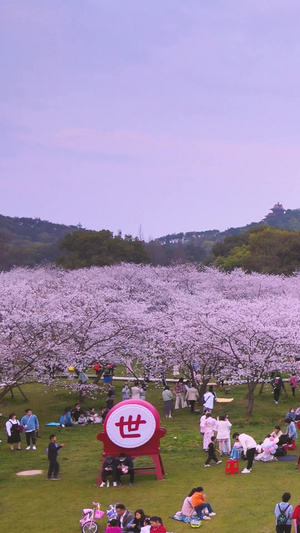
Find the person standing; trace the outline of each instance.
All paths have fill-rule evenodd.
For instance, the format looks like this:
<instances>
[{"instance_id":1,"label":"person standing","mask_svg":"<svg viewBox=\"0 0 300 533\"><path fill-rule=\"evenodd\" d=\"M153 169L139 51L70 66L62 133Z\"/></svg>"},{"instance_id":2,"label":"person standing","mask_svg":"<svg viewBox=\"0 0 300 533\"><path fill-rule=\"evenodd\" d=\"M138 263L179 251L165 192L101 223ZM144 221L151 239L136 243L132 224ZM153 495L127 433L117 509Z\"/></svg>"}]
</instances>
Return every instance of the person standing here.
<instances>
[{"instance_id":1,"label":"person standing","mask_svg":"<svg viewBox=\"0 0 300 533\"><path fill-rule=\"evenodd\" d=\"M219 420L217 422L217 439L219 446L219 450L220 456L222 455L223 451L223 446L225 446L225 453L231 454L230 453L230 430L232 426L232 425L228 419L224 416L220 416Z\"/></svg>"},{"instance_id":2,"label":"person standing","mask_svg":"<svg viewBox=\"0 0 300 533\"><path fill-rule=\"evenodd\" d=\"M203 438L203 448L206 452L208 449L209 444L211 441L211 439L214 435L215 430L216 432L217 426L217 420L212 417L210 412L207 412L207 413L202 426Z\"/></svg>"},{"instance_id":3,"label":"person standing","mask_svg":"<svg viewBox=\"0 0 300 533\"><path fill-rule=\"evenodd\" d=\"M21 440L20 427L19 429L20 423L15 413L11 413L8 420L5 425L5 427L7 435L7 443L8 443L10 447L10 451L14 451L14 444L17 444L17 450L21 451Z\"/></svg>"},{"instance_id":4,"label":"person standing","mask_svg":"<svg viewBox=\"0 0 300 533\"><path fill-rule=\"evenodd\" d=\"M295 508L292 515L292 522L294 526L294 533L300 533L300 504L295 507Z\"/></svg>"},{"instance_id":5,"label":"person standing","mask_svg":"<svg viewBox=\"0 0 300 533\"><path fill-rule=\"evenodd\" d=\"M244 454L248 462L247 463L247 467L243 469L241 473L244 474L249 474L251 471L253 464L257 444L255 440L250 436L244 433L240 434L237 432L233 434L233 439L241 444L242 448L243 448Z\"/></svg>"},{"instance_id":6,"label":"person standing","mask_svg":"<svg viewBox=\"0 0 300 533\"><path fill-rule=\"evenodd\" d=\"M295 391L298 385L299 381L298 377L293 374L293 376L291 376L289 381L293 396L295 397Z\"/></svg>"},{"instance_id":7,"label":"person standing","mask_svg":"<svg viewBox=\"0 0 300 533\"><path fill-rule=\"evenodd\" d=\"M174 389L175 395L175 410L179 409L180 407L180 402L183 409L186 406L185 401L185 390L183 380L183 378L180 378L176 384Z\"/></svg>"},{"instance_id":8,"label":"person standing","mask_svg":"<svg viewBox=\"0 0 300 533\"><path fill-rule=\"evenodd\" d=\"M50 442L48 446L48 452L49 466L47 479L59 480L58 476L59 470L59 464L57 460L58 450L62 448L64 446L64 442L60 445L56 445L56 435L52 434L51 436L50 434Z\"/></svg>"},{"instance_id":9,"label":"person standing","mask_svg":"<svg viewBox=\"0 0 300 533\"><path fill-rule=\"evenodd\" d=\"M139 384L139 382L135 382L134 386L132 387L131 388L131 398L134 399L140 399L141 388Z\"/></svg>"},{"instance_id":10,"label":"person standing","mask_svg":"<svg viewBox=\"0 0 300 533\"><path fill-rule=\"evenodd\" d=\"M189 403L190 407L190 412L193 413L194 411L194 409L195 403L199 397L199 394L197 389L193 383L192 385L188 390L186 394L186 401Z\"/></svg>"},{"instance_id":11,"label":"person standing","mask_svg":"<svg viewBox=\"0 0 300 533\"><path fill-rule=\"evenodd\" d=\"M274 513L276 518L276 533L290 533L291 531L292 518L293 514L293 509L292 505L288 503L292 495L288 492L285 492L282 496L282 501L275 505Z\"/></svg>"},{"instance_id":12,"label":"person standing","mask_svg":"<svg viewBox=\"0 0 300 533\"><path fill-rule=\"evenodd\" d=\"M216 399L216 395L214 391L213 390L213 386L209 386L209 390L203 395L203 412L207 409L209 409L211 411L213 410Z\"/></svg>"},{"instance_id":13,"label":"person standing","mask_svg":"<svg viewBox=\"0 0 300 533\"><path fill-rule=\"evenodd\" d=\"M277 375L272 382L274 398L274 403L277 404L278 404L281 390L283 388L285 391L285 387L282 379L280 375Z\"/></svg>"},{"instance_id":14,"label":"person standing","mask_svg":"<svg viewBox=\"0 0 300 533\"><path fill-rule=\"evenodd\" d=\"M172 418L172 414L174 406L173 405L173 395L171 391L170 390L169 386L165 386L165 387L162 393L163 403L163 412L167 419L168 418Z\"/></svg>"},{"instance_id":15,"label":"person standing","mask_svg":"<svg viewBox=\"0 0 300 533\"><path fill-rule=\"evenodd\" d=\"M111 409L113 407L114 403L115 396L115 392L114 388L110 385L109 384L108 393L107 391L106 405L108 409Z\"/></svg>"},{"instance_id":16,"label":"person standing","mask_svg":"<svg viewBox=\"0 0 300 533\"><path fill-rule=\"evenodd\" d=\"M130 399L130 390L128 384L125 384L123 388L122 389L122 401L124 401Z\"/></svg>"},{"instance_id":17,"label":"person standing","mask_svg":"<svg viewBox=\"0 0 300 533\"><path fill-rule=\"evenodd\" d=\"M31 448L31 441L32 443L32 450L36 450L36 433L39 429L39 422L37 416L33 413L31 409L27 409L25 410L25 414L22 418L21 421L21 425L25 426L25 430L26 442L27 445L26 450L30 450Z\"/></svg>"}]
</instances>

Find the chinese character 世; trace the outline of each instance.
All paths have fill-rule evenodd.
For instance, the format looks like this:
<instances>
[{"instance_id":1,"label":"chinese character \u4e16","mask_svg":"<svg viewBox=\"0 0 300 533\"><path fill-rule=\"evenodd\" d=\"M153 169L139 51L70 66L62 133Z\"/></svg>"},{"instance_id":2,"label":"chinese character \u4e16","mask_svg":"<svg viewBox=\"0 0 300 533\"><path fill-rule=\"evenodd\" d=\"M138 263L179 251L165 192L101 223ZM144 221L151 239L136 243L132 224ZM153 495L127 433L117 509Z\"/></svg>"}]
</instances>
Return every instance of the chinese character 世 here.
<instances>
[{"instance_id":1,"label":"chinese character \u4e16","mask_svg":"<svg viewBox=\"0 0 300 533\"><path fill-rule=\"evenodd\" d=\"M137 433L133 433L133 432L138 431L140 425L146 423L146 420L141 420L141 416L142 415L138 414L136 420L133 420L133 416L129 414L128 421L124 421L124 416L121 416L119 422L115 423L116 426L119 427L120 434L122 438L137 438L141 437L141 434ZM127 433L124 432L126 426L127 428Z\"/></svg>"}]
</instances>

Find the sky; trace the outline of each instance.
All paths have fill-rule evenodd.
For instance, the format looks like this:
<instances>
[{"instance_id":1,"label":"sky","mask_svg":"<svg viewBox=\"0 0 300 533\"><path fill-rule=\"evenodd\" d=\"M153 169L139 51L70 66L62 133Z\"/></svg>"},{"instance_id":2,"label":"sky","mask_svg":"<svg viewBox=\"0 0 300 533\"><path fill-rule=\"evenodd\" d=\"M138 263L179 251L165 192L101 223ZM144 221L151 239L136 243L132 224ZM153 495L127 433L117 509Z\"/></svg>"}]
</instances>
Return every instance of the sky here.
<instances>
[{"instance_id":1,"label":"sky","mask_svg":"<svg viewBox=\"0 0 300 533\"><path fill-rule=\"evenodd\" d=\"M36 217L56 223L73 224L96 230L107 229L124 234L140 235L146 240L171 233L215 229L223 230L261 220L278 201L287 209L300 209L300 0L0 0L0 174L1 180L0 213L7 216Z\"/></svg>"}]
</instances>

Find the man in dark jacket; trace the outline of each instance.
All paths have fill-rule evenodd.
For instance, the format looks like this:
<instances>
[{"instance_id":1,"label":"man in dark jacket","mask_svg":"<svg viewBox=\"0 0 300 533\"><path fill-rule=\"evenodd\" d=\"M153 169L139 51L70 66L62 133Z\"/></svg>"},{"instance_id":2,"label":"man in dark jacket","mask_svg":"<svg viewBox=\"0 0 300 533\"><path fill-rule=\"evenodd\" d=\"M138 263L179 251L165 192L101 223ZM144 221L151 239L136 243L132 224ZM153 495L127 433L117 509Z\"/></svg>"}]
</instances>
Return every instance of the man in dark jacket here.
<instances>
[{"instance_id":1,"label":"man in dark jacket","mask_svg":"<svg viewBox=\"0 0 300 533\"><path fill-rule=\"evenodd\" d=\"M102 484L101 482L100 487L104 487L105 485L109 488L109 483L108 476L112 476L113 486L117 486L117 469L118 459L114 457L110 456L108 456L105 460L102 470L101 474L102 480Z\"/></svg>"},{"instance_id":2,"label":"man in dark jacket","mask_svg":"<svg viewBox=\"0 0 300 533\"><path fill-rule=\"evenodd\" d=\"M124 475L129 474L130 478L130 485L132 486L134 483L134 475L133 462L131 457L126 455L125 453L120 453L117 459L117 470L116 474L117 478L117 484L121 486L121 475Z\"/></svg>"},{"instance_id":3,"label":"man in dark jacket","mask_svg":"<svg viewBox=\"0 0 300 533\"><path fill-rule=\"evenodd\" d=\"M64 442L60 445L56 445L56 436L52 434L51 436L50 434L50 442L48 446L48 458L50 463L49 466L48 475L48 479L59 480L58 476L59 470L59 464L57 461L58 450L64 446ZM53 475L54 473L53 478L52 477L52 473Z\"/></svg>"}]
</instances>

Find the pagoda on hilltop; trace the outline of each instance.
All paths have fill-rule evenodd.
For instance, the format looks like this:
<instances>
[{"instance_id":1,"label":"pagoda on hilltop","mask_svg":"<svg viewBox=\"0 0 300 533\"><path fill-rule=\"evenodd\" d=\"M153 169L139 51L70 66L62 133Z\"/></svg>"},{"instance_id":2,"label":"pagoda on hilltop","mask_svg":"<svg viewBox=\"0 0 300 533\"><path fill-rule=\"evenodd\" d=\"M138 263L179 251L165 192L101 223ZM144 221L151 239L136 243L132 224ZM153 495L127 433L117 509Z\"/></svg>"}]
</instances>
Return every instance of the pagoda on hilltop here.
<instances>
[{"instance_id":1,"label":"pagoda on hilltop","mask_svg":"<svg viewBox=\"0 0 300 533\"><path fill-rule=\"evenodd\" d=\"M271 219L277 218L281 216L285 213L286 210L283 208L282 204L278 202L278 203L275 204L273 208L270 209L271 212L267 214L264 220L268 221Z\"/></svg>"}]
</instances>

